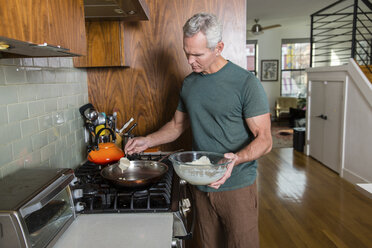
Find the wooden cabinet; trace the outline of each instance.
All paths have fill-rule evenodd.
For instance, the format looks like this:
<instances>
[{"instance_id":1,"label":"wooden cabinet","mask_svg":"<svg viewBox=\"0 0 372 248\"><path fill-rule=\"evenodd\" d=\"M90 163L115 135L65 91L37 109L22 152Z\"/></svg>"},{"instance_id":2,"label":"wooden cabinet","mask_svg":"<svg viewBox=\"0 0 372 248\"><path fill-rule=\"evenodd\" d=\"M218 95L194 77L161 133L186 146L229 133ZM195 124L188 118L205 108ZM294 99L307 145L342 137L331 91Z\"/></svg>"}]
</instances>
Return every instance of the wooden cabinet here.
<instances>
[{"instance_id":1,"label":"wooden cabinet","mask_svg":"<svg viewBox=\"0 0 372 248\"><path fill-rule=\"evenodd\" d=\"M85 26L87 38L87 55L82 57L74 58L74 66L86 68L93 67L125 67L129 66L128 60L125 56L124 39L124 22L134 22L138 21L149 20L149 10L144 0L85 0L85 14L86 22Z\"/></svg>"},{"instance_id":2,"label":"wooden cabinet","mask_svg":"<svg viewBox=\"0 0 372 248\"><path fill-rule=\"evenodd\" d=\"M86 55L86 33L85 28L84 9L83 0L49 0L48 5L49 20L50 26L49 31L50 43L58 45L65 48L68 48L70 53L82 55Z\"/></svg>"},{"instance_id":3,"label":"wooden cabinet","mask_svg":"<svg viewBox=\"0 0 372 248\"><path fill-rule=\"evenodd\" d=\"M309 151L310 155L328 167L337 172L340 173L341 153L342 108L343 96L343 82L333 81L311 81L309 85L310 90L309 97L310 109L309 135L310 139L309 146Z\"/></svg>"},{"instance_id":4,"label":"wooden cabinet","mask_svg":"<svg viewBox=\"0 0 372 248\"><path fill-rule=\"evenodd\" d=\"M0 41L10 45L9 49L1 51L7 54L33 56L69 56L85 54L86 50L85 25L83 0L11 0L13 1L0 0L0 21L1 25L0 34Z\"/></svg>"},{"instance_id":5,"label":"wooden cabinet","mask_svg":"<svg viewBox=\"0 0 372 248\"><path fill-rule=\"evenodd\" d=\"M45 43L46 33L47 35L49 30L48 23L44 20L48 20L47 5L44 0L16 0L12 1L0 0L0 20L1 25L0 32L0 36L22 41L38 44Z\"/></svg>"},{"instance_id":6,"label":"wooden cabinet","mask_svg":"<svg viewBox=\"0 0 372 248\"><path fill-rule=\"evenodd\" d=\"M74 67L107 67L124 66L128 66L125 60L124 51L123 22L119 21L102 21L100 22L86 22L87 44L87 55L82 57L74 58Z\"/></svg>"}]
</instances>

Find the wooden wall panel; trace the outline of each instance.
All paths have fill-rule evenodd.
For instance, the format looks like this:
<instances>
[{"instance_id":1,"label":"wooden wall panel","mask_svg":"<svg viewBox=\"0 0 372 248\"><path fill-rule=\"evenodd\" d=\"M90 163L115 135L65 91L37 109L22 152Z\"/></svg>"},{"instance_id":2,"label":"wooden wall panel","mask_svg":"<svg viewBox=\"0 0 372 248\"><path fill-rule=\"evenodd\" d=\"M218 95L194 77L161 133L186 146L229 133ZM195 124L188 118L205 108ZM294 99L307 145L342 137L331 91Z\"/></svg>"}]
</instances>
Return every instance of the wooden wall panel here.
<instances>
[{"instance_id":1,"label":"wooden wall panel","mask_svg":"<svg viewBox=\"0 0 372 248\"><path fill-rule=\"evenodd\" d=\"M197 0L193 1L175 0L146 0L150 13L150 20L139 22L124 22L124 46L125 58L131 68L94 68L88 69L88 85L90 102L99 110L111 114L114 108L118 108L118 126L120 126L133 116L138 125L133 133L137 135L145 135L159 128L171 119L177 106L179 94L183 79L191 70L186 60L182 46L182 27L186 20L194 14L200 12L208 12L215 13L223 23L224 27L223 39L225 43L224 57L240 65L245 66L246 9L244 0ZM179 148L190 149L191 145L190 131L175 143L162 147L163 150L174 150Z\"/></svg>"}]
</instances>

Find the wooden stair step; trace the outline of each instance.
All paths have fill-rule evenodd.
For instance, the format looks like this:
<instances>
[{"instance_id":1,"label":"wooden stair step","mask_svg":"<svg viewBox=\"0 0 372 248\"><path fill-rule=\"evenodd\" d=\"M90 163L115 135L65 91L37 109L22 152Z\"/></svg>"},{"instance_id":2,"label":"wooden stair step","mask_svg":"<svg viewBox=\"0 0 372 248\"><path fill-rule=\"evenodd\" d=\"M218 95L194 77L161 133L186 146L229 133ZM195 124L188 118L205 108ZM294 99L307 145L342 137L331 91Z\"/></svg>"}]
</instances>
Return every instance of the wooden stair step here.
<instances>
[{"instance_id":1,"label":"wooden stair step","mask_svg":"<svg viewBox=\"0 0 372 248\"><path fill-rule=\"evenodd\" d=\"M372 69L372 65L367 65L369 66L364 65L366 66L360 66L361 69L364 73L371 83L372 83L372 73L369 71L368 66L371 70Z\"/></svg>"}]
</instances>

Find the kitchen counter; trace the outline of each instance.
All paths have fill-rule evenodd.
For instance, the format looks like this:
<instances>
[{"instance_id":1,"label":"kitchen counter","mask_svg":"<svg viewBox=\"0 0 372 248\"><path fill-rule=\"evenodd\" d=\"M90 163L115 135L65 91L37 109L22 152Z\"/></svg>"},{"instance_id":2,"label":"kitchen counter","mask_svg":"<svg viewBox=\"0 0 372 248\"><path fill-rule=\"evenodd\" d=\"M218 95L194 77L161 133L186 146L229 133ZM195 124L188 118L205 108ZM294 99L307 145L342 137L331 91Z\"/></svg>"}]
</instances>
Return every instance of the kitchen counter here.
<instances>
[{"instance_id":1,"label":"kitchen counter","mask_svg":"<svg viewBox=\"0 0 372 248\"><path fill-rule=\"evenodd\" d=\"M173 217L172 213L114 213L112 214L83 214L79 215L65 232L58 240L53 248L94 248L113 247L117 248L121 247L132 248L144 247L159 248L164 248L171 247Z\"/></svg>"}]
</instances>

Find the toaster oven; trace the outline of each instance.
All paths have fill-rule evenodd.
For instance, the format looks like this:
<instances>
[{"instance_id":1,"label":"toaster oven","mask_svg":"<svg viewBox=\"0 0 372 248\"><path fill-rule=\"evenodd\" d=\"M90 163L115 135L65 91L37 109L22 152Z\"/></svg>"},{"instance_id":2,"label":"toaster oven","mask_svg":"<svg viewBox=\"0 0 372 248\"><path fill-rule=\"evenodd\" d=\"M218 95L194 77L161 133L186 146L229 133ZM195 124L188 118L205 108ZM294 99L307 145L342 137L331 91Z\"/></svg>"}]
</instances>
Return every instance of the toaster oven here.
<instances>
[{"instance_id":1,"label":"toaster oven","mask_svg":"<svg viewBox=\"0 0 372 248\"><path fill-rule=\"evenodd\" d=\"M26 169L20 170L0 180L0 248L39 248L52 247L56 241L73 221L76 217L72 194L70 187L75 177L72 169L66 169L37 168L33 169Z\"/></svg>"}]
</instances>

